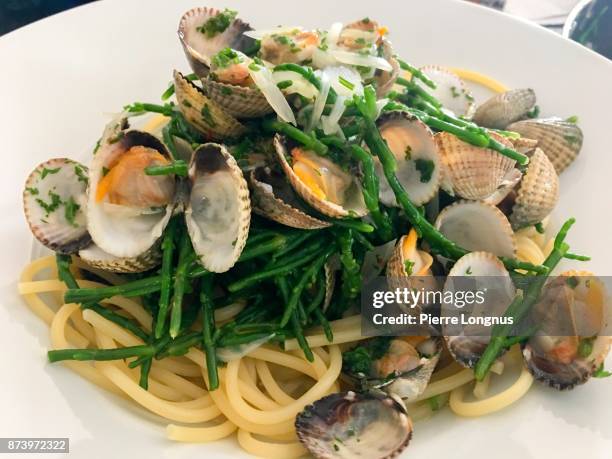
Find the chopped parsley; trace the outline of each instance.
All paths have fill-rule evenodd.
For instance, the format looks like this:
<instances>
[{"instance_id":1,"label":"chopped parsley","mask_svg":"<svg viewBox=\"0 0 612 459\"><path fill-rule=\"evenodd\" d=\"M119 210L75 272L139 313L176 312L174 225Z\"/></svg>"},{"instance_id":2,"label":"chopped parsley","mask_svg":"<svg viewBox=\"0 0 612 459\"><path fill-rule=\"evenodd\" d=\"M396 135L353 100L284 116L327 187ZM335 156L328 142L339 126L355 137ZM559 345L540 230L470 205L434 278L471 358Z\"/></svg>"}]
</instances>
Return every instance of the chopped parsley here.
<instances>
[{"instance_id":1,"label":"chopped parsley","mask_svg":"<svg viewBox=\"0 0 612 459\"><path fill-rule=\"evenodd\" d=\"M34 196L39 194L39 190L37 188L31 187L26 187L26 191L28 191L31 195L35 195Z\"/></svg>"},{"instance_id":2,"label":"chopped parsley","mask_svg":"<svg viewBox=\"0 0 612 459\"><path fill-rule=\"evenodd\" d=\"M216 123L213 118L209 107L208 104L204 104L204 105L201 111L202 118L209 126L214 127L216 126Z\"/></svg>"},{"instance_id":3,"label":"chopped parsley","mask_svg":"<svg viewBox=\"0 0 612 459\"><path fill-rule=\"evenodd\" d=\"M338 79L340 84L341 84L345 87L351 91L354 90L355 86L355 85L348 80L341 76L339 76Z\"/></svg>"},{"instance_id":4,"label":"chopped parsley","mask_svg":"<svg viewBox=\"0 0 612 459\"><path fill-rule=\"evenodd\" d=\"M427 402L429 406L432 411L436 411L440 410L443 406L444 402L440 396L441 395L437 395L427 399Z\"/></svg>"},{"instance_id":5,"label":"chopped parsley","mask_svg":"<svg viewBox=\"0 0 612 459\"><path fill-rule=\"evenodd\" d=\"M612 376L612 372L604 370L604 364L602 363L595 371L592 376L596 378L604 378Z\"/></svg>"},{"instance_id":6,"label":"chopped parsley","mask_svg":"<svg viewBox=\"0 0 612 459\"><path fill-rule=\"evenodd\" d=\"M415 262L410 260L406 260L404 263L404 269L407 275L409 276L413 274L413 270L415 263Z\"/></svg>"},{"instance_id":7,"label":"chopped parsley","mask_svg":"<svg viewBox=\"0 0 612 459\"><path fill-rule=\"evenodd\" d=\"M248 67L249 67L250 70L255 71L259 71L260 69L259 65L255 62L251 62Z\"/></svg>"},{"instance_id":8,"label":"chopped parsley","mask_svg":"<svg viewBox=\"0 0 612 459\"><path fill-rule=\"evenodd\" d=\"M215 67L220 68L226 68L232 65L241 63L242 61L239 54L231 48L226 47L213 56L211 62Z\"/></svg>"},{"instance_id":9,"label":"chopped parsley","mask_svg":"<svg viewBox=\"0 0 612 459\"><path fill-rule=\"evenodd\" d=\"M358 374L369 375L371 370L372 363L384 356L388 350L393 338L386 336L374 338L364 345L360 345L343 354L343 371L356 375Z\"/></svg>"},{"instance_id":10,"label":"chopped parsley","mask_svg":"<svg viewBox=\"0 0 612 459\"><path fill-rule=\"evenodd\" d=\"M273 34L272 37L274 41L282 45L295 46L295 43L288 37L284 35L277 34Z\"/></svg>"},{"instance_id":11,"label":"chopped parsley","mask_svg":"<svg viewBox=\"0 0 612 459\"><path fill-rule=\"evenodd\" d=\"M370 22L370 18L368 17L364 17L366 18L363 18L361 22L365 24L371 23Z\"/></svg>"},{"instance_id":12,"label":"chopped parsley","mask_svg":"<svg viewBox=\"0 0 612 459\"><path fill-rule=\"evenodd\" d=\"M545 230L543 224L540 222L534 225L536 231L540 234L544 234L545 232Z\"/></svg>"},{"instance_id":13,"label":"chopped parsley","mask_svg":"<svg viewBox=\"0 0 612 459\"><path fill-rule=\"evenodd\" d=\"M85 168L79 164L75 164L74 169L75 174L77 177L79 182L81 182L87 184L88 182L88 176Z\"/></svg>"},{"instance_id":14,"label":"chopped parsley","mask_svg":"<svg viewBox=\"0 0 612 459\"><path fill-rule=\"evenodd\" d=\"M93 150L93 154L95 155L99 149L101 145L101 139L98 139Z\"/></svg>"},{"instance_id":15,"label":"chopped parsley","mask_svg":"<svg viewBox=\"0 0 612 459\"><path fill-rule=\"evenodd\" d=\"M108 140L108 144L113 144L117 142L123 138L125 134L125 132L124 131L120 131L117 135L113 137Z\"/></svg>"},{"instance_id":16,"label":"chopped parsley","mask_svg":"<svg viewBox=\"0 0 612 459\"><path fill-rule=\"evenodd\" d=\"M284 80L277 83L277 87L282 90L292 86L293 82L294 81L288 80Z\"/></svg>"},{"instance_id":17,"label":"chopped parsley","mask_svg":"<svg viewBox=\"0 0 612 459\"><path fill-rule=\"evenodd\" d=\"M363 45L364 47L367 43L366 40L362 37L360 37L355 40L356 44Z\"/></svg>"},{"instance_id":18,"label":"chopped parsley","mask_svg":"<svg viewBox=\"0 0 612 459\"><path fill-rule=\"evenodd\" d=\"M214 16L209 19L196 29L200 32L204 34L209 38L211 38L219 34L224 32L230 25L237 15L237 11L231 10L226 8L221 12Z\"/></svg>"},{"instance_id":19,"label":"chopped parsley","mask_svg":"<svg viewBox=\"0 0 612 459\"><path fill-rule=\"evenodd\" d=\"M470 266L466 269L465 274L467 275L471 275L473 274L471 266Z\"/></svg>"},{"instance_id":20,"label":"chopped parsley","mask_svg":"<svg viewBox=\"0 0 612 459\"><path fill-rule=\"evenodd\" d=\"M110 169L106 167L102 167L102 175L103 177L107 175Z\"/></svg>"},{"instance_id":21,"label":"chopped parsley","mask_svg":"<svg viewBox=\"0 0 612 459\"><path fill-rule=\"evenodd\" d=\"M410 160L412 155L412 147L409 145L407 145L405 149L405 160Z\"/></svg>"},{"instance_id":22,"label":"chopped parsley","mask_svg":"<svg viewBox=\"0 0 612 459\"><path fill-rule=\"evenodd\" d=\"M50 200L48 203L41 198L37 198L36 201L43 209L45 212L45 217L47 217L52 213L58 209L62 203L62 201L59 195L50 190L48 193Z\"/></svg>"},{"instance_id":23,"label":"chopped parsley","mask_svg":"<svg viewBox=\"0 0 612 459\"><path fill-rule=\"evenodd\" d=\"M59 167L52 169L44 167L41 172L41 179L45 179L46 176L58 173L60 171L61 167Z\"/></svg>"},{"instance_id":24,"label":"chopped parsley","mask_svg":"<svg viewBox=\"0 0 612 459\"><path fill-rule=\"evenodd\" d=\"M540 112L540 107L537 105L535 105L532 110L529 111L526 116L531 119L536 118L539 116Z\"/></svg>"},{"instance_id":25,"label":"chopped parsley","mask_svg":"<svg viewBox=\"0 0 612 459\"><path fill-rule=\"evenodd\" d=\"M455 86L451 86L450 89L451 93L453 98L456 98L460 96L460 93Z\"/></svg>"},{"instance_id":26,"label":"chopped parsley","mask_svg":"<svg viewBox=\"0 0 612 459\"><path fill-rule=\"evenodd\" d=\"M574 289L578 286L579 282L578 278L575 276L571 276L567 278L565 282L570 288Z\"/></svg>"},{"instance_id":27,"label":"chopped parsley","mask_svg":"<svg viewBox=\"0 0 612 459\"><path fill-rule=\"evenodd\" d=\"M186 99L183 101L183 105L188 108L192 108L192 106L191 102L188 102L190 101Z\"/></svg>"},{"instance_id":28,"label":"chopped parsley","mask_svg":"<svg viewBox=\"0 0 612 459\"><path fill-rule=\"evenodd\" d=\"M431 160L427 160L419 158L415 160L415 168L419 171L420 175L420 179L421 183L427 183L431 180L433 172L435 168L435 163Z\"/></svg>"},{"instance_id":29,"label":"chopped parsley","mask_svg":"<svg viewBox=\"0 0 612 459\"><path fill-rule=\"evenodd\" d=\"M580 143L580 139L578 136L574 135L567 135L565 136L564 137L565 141L571 146L575 146Z\"/></svg>"},{"instance_id":30,"label":"chopped parsley","mask_svg":"<svg viewBox=\"0 0 612 459\"><path fill-rule=\"evenodd\" d=\"M69 224L75 227L79 225L75 222L76 215L81 206L75 202L71 195L70 198L64 203L65 211L64 215Z\"/></svg>"},{"instance_id":31,"label":"chopped parsley","mask_svg":"<svg viewBox=\"0 0 612 459\"><path fill-rule=\"evenodd\" d=\"M228 96L233 94L233 92L231 88L230 87L222 86L221 89L221 93Z\"/></svg>"},{"instance_id":32,"label":"chopped parsley","mask_svg":"<svg viewBox=\"0 0 612 459\"><path fill-rule=\"evenodd\" d=\"M584 338L580 339L578 347L578 352L579 356L583 358L587 358L592 353L593 349L593 345L595 338L596 337L591 337L589 338Z\"/></svg>"},{"instance_id":33,"label":"chopped parsley","mask_svg":"<svg viewBox=\"0 0 612 459\"><path fill-rule=\"evenodd\" d=\"M565 121L572 124L577 124L579 119L577 115L573 115L573 116L568 117Z\"/></svg>"},{"instance_id":34,"label":"chopped parsley","mask_svg":"<svg viewBox=\"0 0 612 459\"><path fill-rule=\"evenodd\" d=\"M474 102L475 99L474 98L471 94L464 89L463 90L464 96L469 103Z\"/></svg>"}]
</instances>

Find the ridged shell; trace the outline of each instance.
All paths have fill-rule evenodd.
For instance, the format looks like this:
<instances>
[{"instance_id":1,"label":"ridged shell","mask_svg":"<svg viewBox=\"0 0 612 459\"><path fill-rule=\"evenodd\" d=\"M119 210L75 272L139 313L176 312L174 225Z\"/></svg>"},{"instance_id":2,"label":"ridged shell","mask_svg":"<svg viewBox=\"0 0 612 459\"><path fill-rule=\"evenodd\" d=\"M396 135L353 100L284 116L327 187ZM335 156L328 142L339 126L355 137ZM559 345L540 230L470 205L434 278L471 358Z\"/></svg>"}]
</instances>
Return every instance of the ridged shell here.
<instances>
[{"instance_id":1,"label":"ridged shell","mask_svg":"<svg viewBox=\"0 0 612 459\"><path fill-rule=\"evenodd\" d=\"M495 95L477 107L472 120L481 126L497 129L503 129L510 124L524 117L536 104L536 96L533 89L513 89L506 92Z\"/></svg>"},{"instance_id":2,"label":"ridged shell","mask_svg":"<svg viewBox=\"0 0 612 459\"><path fill-rule=\"evenodd\" d=\"M391 44L388 40L383 40L382 46L383 52L383 57L389 62L392 67L392 71L379 71L375 77L376 83L376 93L378 98L383 98L391 90L400 74L400 68L399 63L395 57L393 51Z\"/></svg>"},{"instance_id":3,"label":"ridged shell","mask_svg":"<svg viewBox=\"0 0 612 459\"><path fill-rule=\"evenodd\" d=\"M206 95L220 106L225 112L234 117L239 118L257 118L268 114L273 111L262 92L256 87L247 87L239 86L217 81L210 77L202 79L202 84Z\"/></svg>"},{"instance_id":4,"label":"ridged shell","mask_svg":"<svg viewBox=\"0 0 612 459\"><path fill-rule=\"evenodd\" d=\"M435 222L435 227L449 239L465 249L472 251L483 251L492 253L498 256L514 258L516 250L516 244L511 226L506 216L496 206L478 201L458 201L442 210Z\"/></svg>"},{"instance_id":5,"label":"ridged shell","mask_svg":"<svg viewBox=\"0 0 612 459\"><path fill-rule=\"evenodd\" d=\"M483 307L487 310L482 313L501 316L513 300L515 293L515 288L507 270L497 256L487 252L475 251L464 256L457 261L449 273L444 286L444 292L450 291L463 290L461 284L455 286L453 277L468 277L476 279L492 278L487 285L495 284L495 291L503 294L504 300L494 304L490 301ZM491 338L482 332L475 332L473 337L469 334L463 334L455 336L449 335L451 329L457 330L457 326L443 327L442 330L449 352L458 363L468 368L473 368L480 358ZM455 305L443 306L442 314L444 315L444 308L448 308L455 315L457 310ZM470 282L469 290L473 291L476 287ZM489 292L485 298L489 298Z\"/></svg>"},{"instance_id":6,"label":"ridged shell","mask_svg":"<svg viewBox=\"0 0 612 459\"><path fill-rule=\"evenodd\" d=\"M252 203L254 212L284 225L300 229L318 229L331 226L331 224L309 215L296 197L284 174L278 172L265 167L259 167L251 171L249 178L250 186L252 193Z\"/></svg>"},{"instance_id":7,"label":"ridged shell","mask_svg":"<svg viewBox=\"0 0 612 459\"><path fill-rule=\"evenodd\" d=\"M305 184L302 181L293 170L287 159L290 155L285 143L285 138L278 134L274 137L274 144L277 157L290 183L299 196L315 209L325 215L335 218L341 218L353 216L361 217L367 214L367 209L364 203L361 187L355 178L352 185L347 192L351 195L343 207L328 200L321 199L315 195L311 189Z\"/></svg>"},{"instance_id":8,"label":"ridged shell","mask_svg":"<svg viewBox=\"0 0 612 459\"><path fill-rule=\"evenodd\" d=\"M452 111L458 116L464 116L468 118L473 114L475 108L474 99L471 93L461 78L451 71L443 67L434 65L426 65L419 69L428 76L437 85L436 90L425 86L419 79L416 83L422 86L442 103L443 107Z\"/></svg>"},{"instance_id":9,"label":"ridged shell","mask_svg":"<svg viewBox=\"0 0 612 459\"><path fill-rule=\"evenodd\" d=\"M412 436L413 425L401 400L376 392L357 393L349 391L329 395L307 406L296 418L295 425L298 438L314 457L324 459L347 458L389 459L398 456L407 446Z\"/></svg>"},{"instance_id":10,"label":"ridged shell","mask_svg":"<svg viewBox=\"0 0 612 459\"><path fill-rule=\"evenodd\" d=\"M432 131L422 122L406 112L393 111L382 114L377 121L380 132L395 157L397 165L396 175L414 204L421 205L431 200L438 191L442 174L440 157ZM380 162L376 160L376 171L379 178L379 195L381 202L388 206L398 206L395 195L386 180ZM415 160L432 161L435 166L428 181L422 181L423 174L417 169Z\"/></svg>"},{"instance_id":11,"label":"ridged shell","mask_svg":"<svg viewBox=\"0 0 612 459\"><path fill-rule=\"evenodd\" d=\"M162 234L171 216L176 205L175 198L158 214L158 218L152 218L154 214L141 214L137 216L131 215L127 216L117 212L108 211L104 201L100 202L96 200L97 189L102 178L105 174L104 169L110 166L117 158L136 146L143 146L155 150L167 159L171 159L170 154L162 142L156 137L144 131L133 130L119 131L116 137L103 144L95 155L90 168L87 208L87 227L94 243L102 250L115 257L122 258L132 258L139 257L150 249Z\"/></svg>"},{"instance_id":12,"label":"ridged shell","mask_svg":"<svg viewBox=\"0 0 612 459\"><path fill-rule=\"evenodd\" d=\"M194 153L189 170L191 186L190 198L185 211L185 219L194 249L202 265L211 272L226 272L236 263L245 246L249 231L251 211L248 187L243 175L234 158L223 145L212 143L202 144Z\"/></svg>"},{"instance_id":13,"label":"ridged shell","mask_svg":"<svg viewBox=\"0 0 612 459\"><path fill-rule=\"evenodd\" d=\"M180 111L184 115L186 120L197 130L209 138L215 140L219 140L238 137L246 133L246 128L232 116L227 113L215 102L206 96L200 88L187 79L179 72L175 70L174 75L175 91Z\"/></svg>"},{"instance_id":14,"label":"ridged shell","mask_svg":"<svg viewBox=\"0 0 612 459\"><path fill-rule=\"evenodd\" d=\"M550 214L558 202L559 194L559 183L558 176L553 165L541 149L537 148L531 157L526 171L520 183L515 202L509 219L514 229L535 224L541 221Z\"/></svg>"},{"instance_id":15,"label":"ridged shell","mask_svg":"<svg viewBox=\"0 0 612 459\"><path fill-rule=\"evenodd\" d=\"M454 135L446 132L440 132L435 135L436 144L445 168L445 172L454 192L463 199L478 200L485 199L497 191L507 177L513 174L515 161L493 150L474 146L463 141ZM512 146L508 140L492 132L491 136L508 147Z\"/></svg>"},{"instance_id":16,"label":"ridged shell","mask_svg":"<svg viewBox=\"0 0 612 459\"><path fill-rule=\"evenodd\" d=\"M25 216L31 231L38 241L50 249L60 253L71 254L86 246L92 241L87 229L85 212L88 169L79 163L66 158L55 158L47 161L39 165L31 172L26 181L23 193L23 205ZM71 200L79 207L75 212L72 224L66 218L66 203ZM41 204L49 205L53 203L53 195L60 199L55 208L47 213Z\"/></svg>"},{"instance_id":17,"label":"ridged shell","mask_svg":"<svg viewBox=\"0 0 612 459\"><path fill-rule=\"evenodd\" d=\"M178 29L178 35L186 56L193 71L202 78L207 76L213 56L226 47L242 51L253 45L254 40L242 34L246 31L253 30L250 26L237 18L233 21L225 31L212 37L208 37L196 29L201 26L209 19L217 15L221 11L214 8L204 7L197 7L186 12L181 18Z\"/></svg>"},{"instance_id":18,"label":"ridged shell","mask_svg":"<svg viewBox=\"0 0 612 459\"><path fill-rule=\"evenodd\" d=\"M386 271L387 281L391 289L403 288L429 291L438 289L436 279L432 276L431 267L433 263L433 257L427 252L420 250L416 247L416 232L413 228L410 234L401 237L395 247L391 256L388 261ZM413 262L413 271L410 275L406 271L406 261ZM410 239L413 246L408 249L409 254L404 250L404 246Z\"/></svg>"},{"instance_id":19,"label":"ridged shell","mask_svg":"<svg viewBox=\"0 0 612 459\"><path fill-rule=\"evenodd\" d=\"M569 390L588 381L592 374L605 360L610 350L612 337L607 336L597 336L593 343L592 352L586 357L576 356L569 364L551 360L536 342L543 337L535 335L523 346L523 354L527 368L537 381L558 390ZM603 283L591 273L586 271L572 271L560 273L556 278L549 280L540 299L540 303L533 306L532 313L538 314L538 306L542 305L544 309L543 313L549 315L548 320L564 320L563 316L558 309L553 312L554 317L550 317L550 306L551 302L557 307L561 307L559 298L565 299L569 298L574 299L573 292L571 296L563 293L557 294L547 303L542 303L545 297L546 289L563 287L575 291L579 288L592 288L596 279L604 289ZM576 277L580 284L573 288L569 287L566 280L569 277ZM605 306L602 306L602 324L605 323ZM560 334L562 326L553 328L555 335ZM594 336L590 331L586 337ZM575 320L566 317L565 320ZM535 320L542 320L536 316ZM585 280L584 277L590 278Z\"/></svg>"},{"instance_id":20,"label":"ridged shell","mask_svg":"<svg viewBox=\"0 0 612 459\"><path fill-rule=\"evenodd\" d=\"M516 151L523 154L527 154L538 146L538 141L534 139L530 139L522 136L515 139L509 139Z\"/></svg>"},{"instance_id":21,"label":"ridged shell","mask_svg":"<svg viewBox=\"0 0 612 459\"><path fill-rule=\"evenodd\" d=\"M121 273L136 273L148 271L158 266L161 262L162 254L159 241L148 250L137 257L129 258L123 258L115 257L107 253L92 243L87 247L79 251L78 255L85 263L93 267L112 272Z\"/></svg>"},{"instance_id":22,"label":"ridged shell","mask_svg":"<svg viewBox=\"0 0 612 459\"><path fill-rule=\"evenodd\" d=\"M508 130L515 131L528 138L537 140L539 146L552 162L558 174L559 174L572 163L579 153L582 147L583 141L583 134L581 129L574 123L558 118L548 118L544 119L532 119L519 121L507 126Z\"/></svg>"}]
</instances>

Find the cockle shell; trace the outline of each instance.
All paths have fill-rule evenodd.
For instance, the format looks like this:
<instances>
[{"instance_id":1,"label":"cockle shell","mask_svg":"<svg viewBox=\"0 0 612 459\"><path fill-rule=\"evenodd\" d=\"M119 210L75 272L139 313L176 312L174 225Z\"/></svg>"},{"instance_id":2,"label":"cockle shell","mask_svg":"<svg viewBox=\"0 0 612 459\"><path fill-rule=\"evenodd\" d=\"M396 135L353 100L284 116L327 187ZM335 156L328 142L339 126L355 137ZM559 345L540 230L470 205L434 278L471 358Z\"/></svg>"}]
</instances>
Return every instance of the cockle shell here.
<instances>
[{"instance_id":1,"label":"cockle shell","mask_svg":"<svg viewBox=\"0 0 612 459\"><path fill-rule=\"evenodd\" d=\"M86 202L86 192L88 180L88 171L86 167L76 162L66 158L55 158L47 161L39 165L31 172L26 181L23 193L23 204L25 216L31 231L38 241L50 249L60 253L71 254L86 246L92 241L87 229L85 212Z\"/></svg>"},{"instance_id":2,"label":"cockle shell","mask_svg":"<svg viewBox=\"0 0 612 459\"><path fill-rule=\"evenodd\" d=\"M525 137L537 140L538 145L550 160L559 174L572 163L579 153L582 147L583 141L583 134L581 129L575 123L558 118L545 118L543 119L531 119L519 121L507 126L507 129L518 133Z\"/></svg>"},{"instance_id":3,"label":"cockle shell","mask_svg":"<svg viewBox=\"0 0 612 459\"><path fill-rule=\"evenodd\" d=\"M538 146L538 141L534 139L530 139L522 136L517 138L511 138L510 140L515 150L522 154L526 154L530 152Z\"/></svg>"},{"instance_id":4,"label":"cockle shell","mask_svg":"<svg viewBox=\"0 0 612 459\"><path fill-rule=\"evenodd\" d=\"M536 104L536 96L533 89L513 89L506 92L494 95L482 104L478 106L473 116L473 121L481 126L497 129L504 129L510 124L524 117Z\"/></svg>"},{"instance_id":5,"label":"cockle shell","mask_svg":"<svg viewBox=\"0 0 612 459\"><path fill-rule=\"evenodd\" d=\"M187 79L179 72L175 70L174 75L174 80L176 96L179 108L187 121L197 130L207 137L214 140L219 140L238 137L246 133L246 127L226 112L215 102L204 94L204 92L192 82Z\"/></svg>"},{"instance_id":6,"label":"cockle shell","mask_svg":"<svg viewBox=\"0 0 612 459\"><path fill-rule=\"evenodd\" d=\"M293 189L287 180L284 174L266 167L259 167L252 170L249 177L249 182L252 193L252 203L254 212L284 225L295 228L304 229L318 229L332 226L329 223L307 214L304 207L297 198Z\"/></svg>"},{"instance_id":7,"label":"cockle shell","mask_svg":"<svg viewBox=\"0 0 612 459\"><path fill-rule=\"evenodd\" d=\"M558 390L568 390L586 382L597 368L604 362L610 350L611 338L605 335L605 325L607 318L607 297L603 282L588 271L567 271L548 281L538 302L531 310L531 322L541 324L540 328L523 347L523 354L527 368L537 381ZM578 347L573 355L570 348L562 348L558 354L550 353L558 344L559 339L567 340L568 344ZM581 355L580 339L592 339L589 355ZM571 277L573 283L568 282Z\"/></svg>"},{"instance_id":8,"label":"cockle shell","mask_svg":"<svg viewBox=\"0 0 612 459\"><path fill-rule=\"evenodd\" d=\"M484 315L501 317L514 298L516 291L508 272L497 256L491 253L479 251L474 251L460 258L449 272L444 287L443 294L464 291L486 291L483 304L473 303L469 312L470 316ZM460 326L443 326L442 330L449 352L458 363L468 368L473 368L482 355L490 340L490 328L470 328L470 326ZM442 315L455 316L461 307L451 304L442 304Z\"/></svg>"},{"instance_id":9,"label":"cockle shell","mask_svg":"<svg viewBox=\"0 0 612 459\"><path fill-rule=\"evenodd\" d=\"M558 201L559 195L559 180L553 164L551 162L541 149L537 148L532 155L526 171L518 187L514 204L509 219L514 229L535 224L540 222L550 214Z\"/></svg>"},{"instance_id":10,"label":"cockle shell","mask_svg":"<svg viewBox=\"0 0 612 459\"><path fill-rule=\"evenodd\" d=\"M116 257L105 252L93 243L78 252L79 257L87 264L93 267L108 271L120 273L133 273L144 272L154 268L161 263L162 254L160 241L157 241L151 248L140 255L135 257L127 258Z\"/></svg>"},{"instance_id":11,"label":"cockle shell","mask_svg":"<svg viewBox=\"0 0 612 459\"><path fill-rule=\"evenodd\" d=\"M234 85L217 81L210 76L201 80L205 94L222 108L225 112L234 117L239 118L257 118L268 114L274 111L261 91L256 87Z\"/></svg>"},{"instance_id":12,"label":"cockle shell","mask_svg":"<svg viewBox=\"0 0 612 459\"><path fill-rule=\"evenodd\" d=\"M465 199L476 200L482 200L487 198L498 191L510 177L517 177L515 170L515 161L491 149L477 147L461 140L454 135L446 132L440 132L435 135L436 142L444 167L444 173L455 194ZM490 133L491 136L508 147L512 147L511 143L505 138L494 133Z\"/></svg>"},{"instance_id":13,"label":"cockle shell","mask_svg":"<svg viewBox=\"0 0 612 459\"><path fill-rule=\"evenodd\" d=\"M413 426L402 401L394 397L374 391L360 393L350 391L330 394L306 407L303 411L297 415L295 423L298 438L314 457L327 459L360 458L390 459L399 455L407 446L412 436Z\"/></svg>"},{"instance_id":14,"label":"cockle shell","mask_svg":"<svg viewBox=\"0 0 612 459\"><path fill-rule=\"evenodd\" d=\"M388 40L383 40L382 45L383 57L388 61L392 68L392 71L377 71L375 76L376 84L376 93L378 98L383 98L391 90L400 74L400 68L399 63L395 57L393 51L391 44Z\"/></svg>"},{"instance_id":15,"label":"cockle shell","mask_svg":"<svg viewBox=\"0 0 612 459\"><path fill-rule=\"evenodd\" d=\"M287 140L282 136L277 134L274 139L274 144L277 157L290 183L299 196L311 206L315 209L323 214L334 218L357 217L361 217L367 214L367 209L364 202L361 187L354 176L351 186L345 191L345 202L342 206L328 200L319 198L298 176L294 171L288 160L290 154L287 145Z\"/></svg>"},{"instance_id":16,"label":"cockle shell","mask_svg":"<svg viewBox=\"0 0 612 459\"><path fill-rule=\"evenodd\" d=\"M246 243L250 224L251 208L247 183L234 158L222 144L207 143L200 146L194 153L189 170L191 191L185 212L185 219L193 247L202 265L211 272L226 272L236 263Z\"/></svg>"},{"instance_id":17,"label":"cockle shell","mask_svg":"<svg viewBox=\"0 0 612 459\"><path fill-rule=\"evenodd\" d=\"M419 69L436 84L436 90L425 86L420 80L416 80L416 83L421 86L441 102L444 108L450 110L457 116L464 116L468 118L472 116L475 106L473 96L461 78L451 71L443 67L435 65L425 65Z\"/></svg>"},{"instance_id":18,"label":"cockle shell","mask_svg":"<svg viewBox=\"0 0 612 459\"><path fill-rule=\"evenodd\" d=\"M393 111L382 114L377 121L381 135L395 157L397 166L396 175L414 204L421 205L431 200L438 190L442 174L441 161L432 131L422 122L406 112ZM379 195L381 202L389 206L398 206L396 198L385 177L379 160L375 160L376 172L379 179ZM424 172L419 170L417 161L432 162L433 167L424 181Z\"/></svg>"},{"instance_id":19,"label":"cockle shell","mask_svg":"<svg viewBox=\"0 0 612 459\"><path fill-rule=\"evenodd\" d=\"M223 49L228 47L242 52L252 46L254 42L252 38L245 36L244 32L253 29L248 25L236 17L224 32L217 34L213 37L209 37L198 30L206 21L220 13L218 9L206 7L196 7L186 12L181 18L178 29L178 35L186 56L193 71L202 78L208 75L212 57Z\"/></svg>"},{"instance_id":20,"label":"cockle shell","mask_svg":"<svg viewBox=\"0 0 612 459\"><path fill-rule=\"evenodd\" d=\"M511 226L506 216L496 207L488 203L477 201L458 201L442 210L435 222L435 227L449 239L465 249L471 251L485 251L500 256L514 258L516 250L516 244Z\"/></svg>"},{"instance_id":21,"label":"cockle shell","mask_svg":"<svg viewBox=\"0 0 612 459\"><path fill-rule=\"evenodd\" d=\"M162 142L156 137L144 131L133 130L119 131L116 137L103 144L95 155L90 167L87 207L87 227L94 243L103 251L117 258L132 258L139 257L152 248L161 236L173 213L176 203L176 183L172 177L172 189L173 197L168 204L154 211L149 211L143 208L112 204L103 200L99 202L97 198L98 186L106 173L105 169L112 168L119 158L135 147L143 147L154 150L169 161L172 157Z\"/></svg>"}]
</instances>

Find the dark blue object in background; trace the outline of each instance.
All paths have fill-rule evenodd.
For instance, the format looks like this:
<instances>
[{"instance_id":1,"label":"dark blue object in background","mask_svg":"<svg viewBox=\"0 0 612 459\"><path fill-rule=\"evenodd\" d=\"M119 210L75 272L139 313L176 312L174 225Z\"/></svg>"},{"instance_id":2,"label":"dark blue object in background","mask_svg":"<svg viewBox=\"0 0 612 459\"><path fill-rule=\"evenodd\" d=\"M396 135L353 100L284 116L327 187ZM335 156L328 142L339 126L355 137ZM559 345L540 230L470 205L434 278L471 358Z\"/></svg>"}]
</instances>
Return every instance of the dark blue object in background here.
<instances>
[{"instance_id":1,"label":"dark blue object in background","mask_svg":"<svg viewBox=\"0 0 612 459\"><path fill-rule=\"evenodd\" d=\"M0 0L0 36L13 30L45 17L73 7L92 2L93 0Z\"/></svg>"}]
</instances>

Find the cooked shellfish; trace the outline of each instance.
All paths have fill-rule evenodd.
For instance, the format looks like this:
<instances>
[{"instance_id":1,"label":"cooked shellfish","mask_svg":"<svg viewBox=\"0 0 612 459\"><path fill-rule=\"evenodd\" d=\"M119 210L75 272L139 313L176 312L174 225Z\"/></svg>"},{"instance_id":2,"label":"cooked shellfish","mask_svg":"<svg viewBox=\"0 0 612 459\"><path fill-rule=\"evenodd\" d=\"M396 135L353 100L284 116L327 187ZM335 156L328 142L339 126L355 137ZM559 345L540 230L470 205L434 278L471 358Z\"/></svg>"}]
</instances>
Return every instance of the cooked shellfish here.
<instances>
[{"instance_id":1,"label":"cooked shellfish","mask_svg":"<svg viewBox=\"0 0 612 459\"><path fill-rule=\"evenodd\" d=\"M76 252L90 243L91 239L87 229L85 212L86 204L86 190L88 182L88 172L86 167L74 161L64 158L58 158L49 160L37 166L28 176L23 193L23 204L25 216L31 231L38 241L50 249L62 253L68 254Z\"/></svg>"},{"instance_id":2,"label":"cooked shellfish","mask_svg":"<svg viewBox=\"0 0 612 459\"><path fill-rule=\"evenodd\" d=\"M510 124L525 117L530 110L532 110L536 103L536 97L533 89L514 89L503 93L497 94L478 106L473 116L473 121L481 126L498 129L504 129Z\"/></svg>"},{"instance_id":3,"label":"cooked shellfish","mask_svg":"<svg viewBox=\"0 0 612 459\"><path fill-rule=\"evenodd\" d=\"M249 232L251 208L248 187L241 171L232 155L221 144L207 143L200 146L194 153L189 170L189 176L191 187L190 197L185 210L185 219L193 247L202 265L211 272L224 272L230 269L237 261L245 245Z\"/></svg>"},{"instance_id":4,"label":"cooked shellfish","mask_svg":"<svg viewBox=\"0 0 612 459\"><path fill-rule=\"evenodd\" d=\"M455 115L460 116L471 117L475 107L474 98L462 79L448 69L434 65L427 65L419 69L436 84L436 89L426 88L435 98L441 102L444 108L452 111ZM423 86L424 84L420 80L416 80L416 84Z\"/></svg>"}]
</instances>

